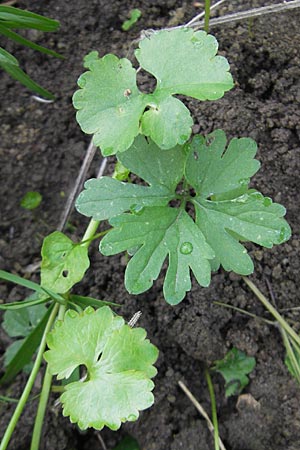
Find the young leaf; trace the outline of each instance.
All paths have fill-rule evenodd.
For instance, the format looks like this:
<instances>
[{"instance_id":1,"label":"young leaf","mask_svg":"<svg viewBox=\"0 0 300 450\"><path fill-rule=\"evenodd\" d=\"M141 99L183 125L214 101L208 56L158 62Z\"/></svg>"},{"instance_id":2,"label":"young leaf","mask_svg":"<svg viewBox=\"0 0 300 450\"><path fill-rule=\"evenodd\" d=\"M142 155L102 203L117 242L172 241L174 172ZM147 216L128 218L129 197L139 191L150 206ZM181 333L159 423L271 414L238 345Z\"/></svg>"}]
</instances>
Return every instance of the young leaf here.
<instances>
[{"instance_id":1,"label":"young leaf","mask_svg":"<svg viewBox=\"0 0 300 450\"><path fill-rule=\"evenodd\" d=\"M41 279L41 284L43 288L49 289L51 288L54 292L62 294L68 291L78 282L82 279L90 264L88 256L88 251L87 247L76 244L61 232L56 231L52 233L44 239L42 250Z\"/></svg>"},{"instance_id":2,"label":"young leaf","mask_svg":"<svg viewBox=\"0 0 300 450\"><path fill-rule=\"evenodd\" d=\"M110 53L101 59L92 58L91 61L86 60L86 65L90 70L81 75L77 83L81 89L76 92L73 97L73 102L74 106L78 111L76 117L78 122L85 133L94 134L93 141L96 146L100 146L103 155L110 155L125 150L130 147L139 132L139 123L140 117L146 105L144 95L139 92L136 83L136 71L132 66L130 61L124 58L120 59Z\"/></svg>"},{"instance_id":3,"label":"young leaf","mask_svg":"<svg viewBox=\"0 0 300 450\"><path fill-rule=\"evenodd\" d=\"M247 375L253 371L256 365L256 361L254 357L248 357L245 353L241 351L236 348L232 348L225 356L222 360L215 361L214 365L212 369L220 373L223 377L225 381L225 393L226 397L233 395L237 395L242 392L245 386L247 386L249 382Z\"/></svg>"},{"instance_id":4,"label":"young leaf","mask_svg":"<svg viewBox=\"0 0 300 450\"><path fill-rule=\"evenodd\" d=\"M198 282L203 286L208 286L210 282L210 265L208 260L214 258L214 253L206 243L203 235L190 217L184 210L166 207L147 208L138 215L125 214L109 221L115 228L105 236L100 245L101 252L107 256L137 247L138 249L127 265L125 277L125 286L130 293L137 294L149 289L159 274L164 261L169 255L169 265L164 284L164 296L169 304L177 304L183 299L187 291L191 289L190 273L191 268Z\"/></svg>"},{"instance_id":5,"label":"young leaf","mask_svg":"<svg viewBox=\"0 0 300 450\"><path fill-rule=\"evenodd\" d=\"M4 315L4 320L2 324L3 328L10 337L25 337L29 335L31 331L35 328L42 318L45 313L46 313L47 309L44 305L35 305L30 308L14 311L6 311Z\"/></svg>"},{"instance_id":6,"label":"young leaf","mask_svg":"<svg viewBox=\"0 0 300 450\"><path fill-rule=\"evenodd\" d=\"M135 8L130 11L130 19L126 20L122 25L122 29L123 31L127 31L131 29L142 15L141 11L139 9Z\"/></svg>"},{"instance_id":7,"label":"young leaf","mask_svg":"<svg viewBox=\"0 0 300 450\"><path fill-rule=\"evenodd\" d=\"M20 205L25 209L32 210L38 207L40 204L42 200L42 197L40 193L39 192L31 191L25 194L21 200Z\"/></svg>"},{"instance_id":8,"label":"young leaf","mask_svg":"<svg viewBox=\"0 0 300 450\"><path fill-rule=\"evenodd\" d=\"M149 379L155 376L156 370L153 365L157 358L158 350L146 339L146 332L140 328L132 328L124 324L124 320L118 316L114 316L109 307L106 306L95 311L90 307L80 314L70 310L66 313L64 322L58 322L48 338L48 344L49 350L44 354L52 374L56 374L58 379L68 378L77 366L84 365L87 371L87 378L83 381L68 384L60 399L63 405L63 414L70 417L71 422L76 423L82 430L91 427L101 430L105 425L114 430L119 428L122 422L137 420L140 411L149 407L153 404L152 390L155 384Z\"/></svg>"},{"instance_id":9,"label":"young leaf","mask_svg":"<svg viewBox=\"0 0 300 450\"><path fill-rule=\"evenodd\" d=\"M85 66L91 69L79 78L78 84L81 89L75 93L73 99L74 107L78 109L77 120L84 132L94 135L94 144L100 146L104 156L127 150L140 131L148 136L162 149L169 149L188 140L193 122L189 111L181 101L173 97L174 94L181 94L190 96L200 100L214 100L222 97L224 93L233 87L232 77L229 73L229 66L226 59L216 55L218 47L217 42L213 36L208 35L203 31L195 32L190 28L156 32L141 41L135 54L141 66L157 78L156 90L151 94L142 94L138 89L136 83L136 72L128 59L120 59L113 55L107 55L100 59L95 59L95 51L86 61Z\"/></svg>"}]
</instances>

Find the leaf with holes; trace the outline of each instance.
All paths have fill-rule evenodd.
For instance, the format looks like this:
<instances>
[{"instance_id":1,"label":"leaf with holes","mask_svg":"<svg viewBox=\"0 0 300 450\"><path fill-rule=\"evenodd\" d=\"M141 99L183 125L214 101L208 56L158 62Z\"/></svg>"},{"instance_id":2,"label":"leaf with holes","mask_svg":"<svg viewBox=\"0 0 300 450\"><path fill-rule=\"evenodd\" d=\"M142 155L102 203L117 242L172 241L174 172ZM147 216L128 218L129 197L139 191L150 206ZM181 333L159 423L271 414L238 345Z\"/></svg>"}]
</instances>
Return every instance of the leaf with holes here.
<instances>
[{"instance_id":1,"label":"leaf with holes","mask_svg":"<svg viewBox=\"0 0 300 450\"><path fill-rule=\"evenodd\" d=\"M137 73L128 59L119 59L111 54L99 59L96 52L89 54L85 60L85 65L89 70L80 77L78 83L80 89L73 96L74 107L78 110L76 119L85 133L94 134L94 144L101 147L103 155L109 155L127 150L140 131L151 138L160 148L167 149L183 144L190 138L193 121L189 111L181 101L172 95L181 94L201 100L214 100L221 97L234 86L227 61L224 57L217 56L218 45L215 38L203 31L194 32L190 27L175 30L155 32L141 41L135 55L141 67L153 75L157 81L155 91L151 94L143 94L137 89L136 78Z\"/></svg>"},{"instance_id":2,"label":"leaf with holes","mask_svg":"<svg viewBox=\"0 0 300 450\"><path fill-rule=\"evenodd\" d=\"M76 209L81 213L96 220L109 219L126 211L137 211L146 206L162 206L167 205L169 201L173 199L175 188L183 176L185 159L185 154L182 147L178 146L161 154L160 150L153 142L149 142L143 137L139 135L129 150L119 155L120 162L137 175L145 180L150 186L143 186L131 183L127 183L116 180L110 177L104 177L88 180L85 184L85 189L79 196L76 202Z\"/></svg>"},{"instance_id":3,"label":"leaf with holes","mask_svg":"<svg viewBox=\"0 0 300 450\"><path fill-rule=\"evenodd\" d=\"M223 377L225 381L225 389L226 397L233 395L237 395L242 392L245 386L247 386L249 382L247 375L253 371L256 365L256 361L254 357L248 357L245 353L241 351L236 348L232 348L225 356L222 360L218 360L214 362L213 370L220 373Z\"/></svg>"},{"instance_id":4,"label":"leaf with holes","mask_svg":"<svg viewBox=\"0 0 300 450\"><path fill-rule=\"evenodd\" d=\"M61 232L55 231L45 238L42 246L41 285L44 288L48 288L57 293L63 294L70 290L73 286L82 279L90 264L88 256L88 251L87 247L75 243Z\"/></svg>"},{"instance_id":5,"label":"leaf with holes","mask_svg":"<svg viewBox=\"0 0 300 450\"><path fill-rule=\"evenodd\" d=\"M119 428L122 422L129 421L134 421L139 417L139 412L151 406L154 400L152 392L154 385L150 379L156 375L156 370L153 365L158 357L158 350L146 338L146 332L141 328L132 328L125 324L122 318L113 314L109 307L105 306L96 311L90 307L80 314L72 310L67 311L63 322L58 321L53 331L49 334L47 342L49 349L45 354L45 358L49 365L49 371L59 379L68 378L76 367L84 365L87 372L87 376L84 381L73 382L67 385L61 399L63 406L63 414L68 417L82 429L90 427L101 430L105 425L114 430Z\"/></svg>"}]
</instances>

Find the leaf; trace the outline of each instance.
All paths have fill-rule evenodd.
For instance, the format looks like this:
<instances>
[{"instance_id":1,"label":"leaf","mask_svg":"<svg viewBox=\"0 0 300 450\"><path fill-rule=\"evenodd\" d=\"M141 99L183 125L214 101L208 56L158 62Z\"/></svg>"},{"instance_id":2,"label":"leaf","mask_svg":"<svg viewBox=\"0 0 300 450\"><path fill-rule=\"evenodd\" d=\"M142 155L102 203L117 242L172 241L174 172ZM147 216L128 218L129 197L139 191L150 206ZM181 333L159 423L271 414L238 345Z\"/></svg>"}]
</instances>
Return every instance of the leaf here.
<instances>
[{"instance_id":1,"label":"leaf","mask_svg":"<svg viewBox=\"0 0 300 450\"><path fill-rule=\"evenodd\" d=\"M127 265L125 276L125 286L130 293L138 294L150 288L153 284L153 280L157 279L163 263L167 256L169 256L169 265L164 284L164 296L169 304L178 304L184 297L186 292L191 289L189 270L191 268L198 282L203 286L208 286L210 282L210 265L208 260L213 258L214 254L211 249L206 243L202 233L189 216L184 210L166 207L147 208L139 215L131 215L127 214L114 218L110 222L115 228L105 236L100 245L100 251L105 255L110 255L137 247L139 248Z\"/></svg>"},{"instance_id":2,"label":"leaf","mask_svg":"<svg viewBox=\"0 0 300 450\"><path fill-rule=\"evenodd\" d=\"M111 218L124 212L134 209L138 206L166 205L172 198L168 189L160 186L150 187L142 186L130 183L121 182L110 177L100 177L102 178L88 180L84 185L85 189L79 196L76 202L76 209L82 214L93 218L98 221Z\"/></svg>"},{"instance_id":3,"label":"leaf","mask_svg":"<svg viewBox=\"0 0 300 450\"><path fill-rule=\"evenodd\" d=\"M10 273L2 270L0 270L0 279L1 279L23 286L36 292L40 294L41 298L45 301L50 297L59 303L65 304L65 299L51 290L43 287L38 284L31 281ZM0 309L5 309L10 306L14 304L5 304L0 306ZM23 302L19 302L21 307L23 307ZM14 302L15 305L18 302Z\"/></svg>"},{"instance_id":4,"label":"leaf","mask_svg":"<svg viewBox=\"0 0 300 450\"><path fill-rule=\"evenodd\" d=\"M125 251L132 256L125 273L125 286L130 293L139 294L150 288L160 272L162 265L168 257L169 264L164 283L164 296L169 303L176 304L184 298L186 292L191 289L190 268L201 286L208 286L210 279L210 272L218 269L221 263L225 270L233 270L237 273L247 275L253 271L253 262L241 242L250 241L268 248L288 240L292 231L284 218L285 208L253 189L248 189L249 178L259 169L259 162L255 160L256 146L255 142L249 138L232 139L226 150L226 137L223 131L217 130L206 138L199 136L195 137L191 143L161 152L158 146L151 141L139 136L128 150L118 155L119 161L133 173L148 183L151 187L139 186L141 195L133 198L133 192L138 192L138 187L132 188L132 184L106 181L104 186L119 186L115 193L105 189L91 191L94 202L79 210L95 218L109 217L113 229L107 232L100 245L100 251L107 256ZM151 191L156 193L155 200L151 205L148 195ZM143 192L148 193L143 199Z\"/></svg>"},{"instance_id":5,"label":"leaf","mask_svg":"<svg viewBox=\"0 0 300 450\"><path fill-rule=\"evenodd\" d=\"M39 192L31 191L25 194L21 200L20 205L25 209L31 210L37 208L40 204L42 200L42 197L40 193Z\"/></svg>"},{"instance_id":6,"label":"leaf","mask_svg":"<svg viewBox=\"0 0 300 450\"><path fill-rule=\"evenodd\" d=\"M122 29L123 31L127 31L131 29L136 23L141 16L142 14L140 10L136 8L130 11L130 19L125 21L124 22L122 25Z\"/></svg>"},{"instance_id":7,"label":"leaf","mask_svg":"<svg viewBox=\"0 0 300 450\"><path fill-rule=\"evenodd\" d=\"M153 96L156 100L151 108L143 114L141 123L142 127L142 133L147 136L150 136L155 143L162 149L169 149L174 147L178 144L184 144L188 139L191 134L191 128L193 124L193 120L188 109L186 107L181 101L172 97L163 98L160 102L158 95L157 99Z\"/></svg>"},{"instance_id":8,"label":"leaf","mask_svg":"<svg viewBox=\"0 0 300 450\"><path fill-rule=\"evenodd\" d=\"M23 309L15 311L6 311L4 315L4 320L2 324L3 328L10 337L25 337L29 335L32 330L40 321L45 313L46 313L47 309L44 305L36 305L29 308Z\"/></svg>"},{"instance_id":9,"label":"leaf","mask_svg":"<svg viewBox=\"0 0 300 450\"><path fill-rule=\"evenodd\" d=\"M141 449L138 443L134 438L130 436L125 436L121 441L113 450L141 450Z\"/></svg>"},{"instance_id":10,"label":"leaf","mask_svg":"<svg viewBox=\"0 0 300 450\"><path fill-rule=\"evenodd\" d=\"M189 155L187 159L186 168L185 172L187 180L193 187L199 196L206 198L214 195L227 193L240 188L249 184L250 179L259 169L260 163L254 159L257 149L256 142L250 138L232 139L225 152L227 138L223 130L217 130L205 137L201 136L196 136L189 147Z\"/></svg>"},{"instance_id":11,"label":"leaf","mask_svg":"<svg viewBox=\"0 0 300 450\"><path fill-rule=\"evenodd\" d=\"M8 365L4 374L0 380L0 384L8 383L10 381L21 371L26 364L30 363L32 357L39 345L52 309L52 304L46 312L43 317L36 326L24 340L18 351Z\"/></svg>"},{"instance_id":12,"label":"leaf","mask_svg":"<svg viewBox=\"0 0 300 450\"><path fill-rule=\"evenodd\" d=\"M170 31L165 30L153 33L150 38L146 37L139 44L139 49L135 50L135 55L141 66L150 73L157 79L157 85L154 94L161 91L166 95L181 94L201 100L215 100L223 96L226 91L230 90L233 86L232 78L229 72L229 65L226 59L221 56L216 56L218 48L218 44L215 38L203 31L194 32L191 28L181 28Z\"/></svg>"},{"instance_id":13,"label":"leaf","mask_svg":"<svg viewBox=\"0 0 300 450\"><path fill-rule=\"evenodd\" d=\"M242 392L245 386L247 386L249 382L247 375L253 371L256 365L256 361L254 357L248 357L245 353L241 351L236 348L232 348L225 356L222 360L218 360L214 362L213 370L220 373L223 377L225 381L225 393L226 397L233 395L237 395Z\"/></svg>"},{"instance_id":14,"label":"leaf","mask_svg":"<svg viewBox=\"0 0 300 450\"><path fill-rule=\"evenodd\" d=\"M68 292L73 286L82 279L90 264L88 256L88 251L87 247L76 244L61 232L55 231L45 238L42 247L41 280L41 284L43 288L51 289L56 292L62 294Z\"/></svg>"},{"instance_id":15,"label":"leaf","mask_svg":"<svg viewBox=\"0 0 300 450\"><path fill-rule=\"evenodd\" d=\"M28 28L40 30L45 31L56 31L60 25L58 21L57 21L35 13L17 8L11 6L1 5L0 8L0 24L12 28Z\"/></svg>"},{"instance_id":16,"label":"leaf","mask_svg":"<svg viewBox=\"0 0 300 450\"><path fill-rule=\"evenodd\" d=\"M101 300L90 297L72 294L71 296L70 294L70 301L84 308L88 306L94 307L95 308L99 308L105 306L109 306L118 307L122 305L115 303Z\"/></svg>"},{"instance_id":17,"label":"leaf","mask_svg":"<svg viewBox=\"0 0 300 450\"><path fill-rule=\"evenodd\" d=\"M130 147L134 139L139 134L139 119L145 107L144 95L139 92L136 83L136 71L132 66L130 61L124 58L120 59L110 53L99 60L94 58L84 64L91 70L81 75L77 83L81 89L76 92L73 97L73 102L74 106L78 111L76 117L78 122L85 133L94 134L93 141L95 145L101 147L102 155L109 155L125 150Z\"/></svg>"},{"instance_id":18,"label":"leaf","mask_svg":"<svg viewBox=\"0 0 300 450\"><path fill-rule=\"evenodd\" d=\"M148 136L162 149L170 149L176 145L185 143L190 136L193 122L189 111L179 99L173 97L174 94L181 94L190 96L200 100L214 100L222 97L224 92L234 87L227 60L220 56L216 56L218 47L216 39L202 31L196 32L188 28L169 31L159 31L142 40L135 54L142 68L154 75L157 80L155 91L151 94L143 94L137 89L136 78L137 73L128 59L119 59L113 55L107 55L97 60L94 51L85 61L85 66L90 70L79 78L78 84L81 89L74 94L73 103L77 111L77 120L82 130L89 134L94 134L93 141L101 150L105 156L125 151L131 146L135 137L141 132Z\"/></svg>"},{"instance_id":19,"label":"leaf","mask_svg":"<svg viewBox=\"0 0 300 450\"><path fill-rule=\"evenodd\" d=\"M68 309L63 323L58 321L48 338L48 344L49 350L45 354L45 358L49 365L49 371L60 379L69 377L76 367L84 365L87 371L87 376L85 380L68 384L61 398L64 416L70 416L71 423L77 423L82 430L91 427L101 430L105 425L114 430L119 429L121 422L137 420L140 411L149 407L153 404L153 396L151 392L154 386L150 378L155 377L156 371L152 364L157 360L158 350L146 338L146 332L140 328L132 328L124 324L124 320L118 316L114 316L109 307L106 306L95 311L90 307L80 314Z\"/></svg>"},{"instance_id":20,"label":"leaf","mask_svg":"<svg viewBox=\"0 0 300 450\"><path fill-rule=\"evenodd\" d=\"M24 38L24 37L14 32L5 26L2 25L0 19L0 33L8 38L13 40L23 45L45 54L62 59L64 57L63 56L52 50L48 49L33 42Z\"/></svg>"},{"instance_id":21,"label":"leaf","mask_svg":"<svg viewBox=\"0 0 300 450\"><path fill-rule=\"evenodd\" d=\"M171 150L166 150L161 156L160 149L152 142L148 143L144 137L138 136L129 150L119 155L119 159L126 167L149 183L150 187L129 183L121 182L110 177L104 177L88 180L85 184L85 189L79 196L76 202L76 208L80 213L93 218L95 220L109 219L126 211L137 211L146 206L158 206L167 205L170 200L174 197L174 191L178 183L181 179L183 175L185 156L182 148L178 146Z\"/></svg>"},{"instance_id":22,"label":"leaf","mask_svg":"<svg viewBox=\"0 0 300 450\"><path fill-rule=\"evenodd\" d=\"M11 55L2 48L0 48L0 67L8 73L11 77L15 79L21 83L26 87L31 90L48 99L54 99L53 94L43 88L32 80L19 66L18 60Z\"/></svg>"},{"instance_id":23,"label":"leaf","mask_svg":"<svg viewBox=\"0 0 300 450\"><path fill-rule=\"evenodd\" d=\"M238 241L241 239L245 241L251 241L265 247L270 248L275 244L279 244L287 240L291 236L290 228L286 221L282 218L285 213L285 208L279 204L273 203L271 199L257 192L251 192L234 199L227 201L214 202L196 197L193 200L196 211L196 222L205 237L207 242L215 252L216 258L222 265L224 269L228 271L232 270L237 273L247 275L253 272L253 263L246 250Z\"/></svg>"}]
</instances>

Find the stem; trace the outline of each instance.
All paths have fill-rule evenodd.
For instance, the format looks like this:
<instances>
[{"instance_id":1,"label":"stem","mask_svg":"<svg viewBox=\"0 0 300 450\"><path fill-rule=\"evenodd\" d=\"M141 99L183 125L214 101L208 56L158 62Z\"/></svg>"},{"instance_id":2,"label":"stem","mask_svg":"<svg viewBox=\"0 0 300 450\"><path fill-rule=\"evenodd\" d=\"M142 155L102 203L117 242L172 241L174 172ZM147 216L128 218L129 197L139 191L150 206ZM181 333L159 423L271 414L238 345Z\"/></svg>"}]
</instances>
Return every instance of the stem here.
<instances>
[{"instance_id":1,"label":"stem","mask_svg":"<svg viewBox=\"0 0 300 450\"><path fill-rule=\"evenodd\" d=\"M98 228L100 221L96 221L93 219L91 219L82 239L82 245L88 247Z\"/></svg>"},{"instance_id":2,"label":"stem","mask_svg":"<svg viewBox=\"0 0 300 450\"><path fill-rule=\"evenodd\" d=\"M210 374L208 369L206 367L205 371L205 375L208 387L211 403L212 418L212 422L214 427L214 442L215 450L220 450L219 441L219 435L218 422L217 415L216 402L214 390L213 385Z\"/></svg>"},{"instance_id":3,"label":"stem","mask_svg":"<svg viewBox=\"0 0 300 450\"><path fill-rule=\"evenodd\" d=\"M30 450L38 450L40 442L43 424L51 387L52 381L52 376L49 371L49 367L47 363L46 373L45 371L42 389L41 393L37 412L33 431ZM60 305L58 313L58 320L63 320L66 308L66 305Z\"/></svg>"},{"instance_id":4,"label":"stem","mask_svg":"<svg viewBox=\"0 0 300 450\"><path fill-rule=\"evenodd\" d=\"M260 301L262 302L265 307L272 315L286 332L293 338L296 343L300 346L300 337L286 321L278 312L272 305L268 300L262 293L255 285L254 283L247 278L246 277L242 277L244 281Z\"/></svg>"},{"instance_id":5,"label":"stem","mask_svg":"<svg viewBox=\"0 0 300 450\"><path fill-rule=\"evenodd\" d=\"M295 355L294 351L290 342L287 334L286 331L281 328L281 331L283 339L284 344L286 349L287 355L289 357L290 361L295 373L294 375L299 384L300 380L300 369L299 364Z\"/></svg>"},{"instance_id":6,"label":"stem","mask_svg":"<svg viewBox=\"0 0 300 450\"><path fill-rule=\"evenodd\" d=\"M103 236L107 234L108 232L112 230L112 228L110 228L108 229L93 235L92 237L86 240L83 240L77 244L76 245L84 246L87 242L88 244L94 240L98 239L98 238ZM98 223L99 225L99 222Z\"/></svg>"},{"instance_id":7,"label":"stem","mask_svg":"<svg viewBox=\"0 0 300 450\"><path fill-rule=\"evenodd\" d=\"M205 12L204 25L204 29L207 33L209 32L209 28L210 12L210 0L205 0Z\"/></svg>"},{"instance_id":8,"label":"stem","mask_svg":"<svg viewBox=\"0 0 300 450\"><path fill-rule=\"evenodd\" d=\"M12 435L20 416L22 413L32 388L37 375L39 371L43 356L44 351L46 346L46 341L47 335L50 330L58 311L59 305L55 304L48 321L46 326L42 337L41 342L34 365L29 378L23 391L22 395L19 400L18 404L11 419L3 437L0 446L0 450L6 450Z\"/></svg>"}]
</instances>

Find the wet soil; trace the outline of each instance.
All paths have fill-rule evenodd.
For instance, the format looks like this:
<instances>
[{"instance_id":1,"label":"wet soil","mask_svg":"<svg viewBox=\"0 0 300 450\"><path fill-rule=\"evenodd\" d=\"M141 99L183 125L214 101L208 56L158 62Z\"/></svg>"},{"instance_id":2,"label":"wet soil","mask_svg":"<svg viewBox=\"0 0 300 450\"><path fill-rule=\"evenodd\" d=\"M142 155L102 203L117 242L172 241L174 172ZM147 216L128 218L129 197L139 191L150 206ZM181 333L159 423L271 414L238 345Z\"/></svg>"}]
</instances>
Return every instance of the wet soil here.
<instances>
[{"instance_id":1,"label":"wet soil","mask_svg":"<svg viewBox=\"0 0 300 450\"><path fill-rule=\"evenodd\" d=\"M119 432L104 430L101 434L109 450L127 433L133 434L144 450L210 450L214 446L205 422L178 386L178 380L183 380L209 413L210 409L209 397L204 375L205 366L222 357L233 345L256 358L257 364L245 393L250 395L245 398L225 398L223 380L217 375L213 376L217 400L220 433L227 450L300 450L300 390L284 365L284 348L277 328L213 304L217 300L248 310L262 317L269 317L239 276L220 271L213 276L210 288L204 289L193 283L193 289L179 306L173 307L166 304L162 295L162 279L158 280L149 292L135 297L129 295L123 286L124 262L122 255L106 258L99 254L95 244L91 253L93 268L77 292L115 301L123 305L121 312L127 320L138 310L144 312L139 324L146 328L151 339L160 348L154 406L141 414L138 422L124 425ZM38 260L42 238L55 230L83 160L90 137L82 134L76 122L71 100L82 65L83 56L91 50L98 50L101 56L109 52L122 56L131 55L132 43L142 29L157 28L184 23L200 11L190 2L151 0L105 2L100 0L70 2L26 0L16 5L61 20L61 30L53 35L27 31L28 37L63 53L65 60L56 60L10 43L3 44L17 56L23 68L39 82L56 94L57 100L51 104L37 103L28 91L0 72L1 110L1 208L0 267L25 276L30 265ZM248 136L257 140L262 167L252 185L286 206L288 220L293 230L293 237L284 245L264 250L254 245L249 247L255 262L255 272L251 278L267 295L269 286L278 310L299 306L299 233L300 65L299 11L295 10L211 29L220 42L220 50L229 60L237 87L216 102L187 101L195 120L194 132L206 133L222 127L229 136ZM97 436L93 431L81 433L62 416L53 396L50 400L41 449L102 449ZM16 450L28 450L36 405L33 400L22 417L10 447ZM24 193L32 190L39 191L43 196L42 205L34 212L22 210L19 203ZM220 14L276 2L234 0L218 10ZM132 7L140 8L143 15L137 25L127 33L121 32L121 25ZM75 212L71 216L67 233L74 238L81 236L87 220ZM21 373L10 387L1 390L2 395L20 396L26 377ZM24 293L21 289L1 284L0 297L10 300L21 299ZM0 402L0 434L3 433L14 406ZM0 331L0 352L4 352L9 339ZM97 155L88 176L95 176L101 157ZM287 317L299 328L298 312L289 312ZM149 88L150 80L142 78L143 88ZM38 378L34 391L39 392L41 382ZM38 280L38 273L33 273L30 278Z\"/></svg>"}]
</instances>

